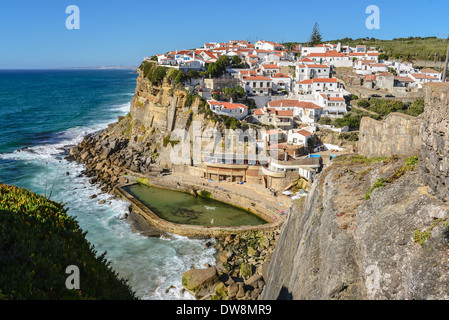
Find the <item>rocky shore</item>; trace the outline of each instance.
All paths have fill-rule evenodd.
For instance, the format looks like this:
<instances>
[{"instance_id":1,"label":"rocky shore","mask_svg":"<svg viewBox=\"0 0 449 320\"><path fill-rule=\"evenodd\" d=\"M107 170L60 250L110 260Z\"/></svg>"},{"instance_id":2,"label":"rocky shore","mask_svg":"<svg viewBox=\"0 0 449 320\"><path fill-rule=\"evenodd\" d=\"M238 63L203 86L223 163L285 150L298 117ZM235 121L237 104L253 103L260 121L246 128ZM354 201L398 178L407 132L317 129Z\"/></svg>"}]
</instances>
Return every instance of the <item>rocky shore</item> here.
<instances>
[{"instance_id":1,"label":"rocky shore","mask_svg":"<svg viewBox=\"0 0 449 320\"><path fill-rule=\"evenodd\" d=\"M217 262L215 266L206 266L206 269L192 269L184 273L182 279L183 286L199 300L259 300L263 289L268 278L267 272L279 233L279 230L275 231L254 231L242 234L225 236L225 238L216 239L215 246L217 251L216 256Z\"/></svg>"},{"instance_id":2,"label":"rocky shore","mask_svg":"<svg viewBox=\"0 0 449 320\"><path fill-rule=\"evenodd\" d=\"M185 289L192 293L197 299L232 300L258 300L267 279L268 267L280 230L274 231L253 231L237 235L230 235L207 242L207 246L213 245L216 249L216 266L208 266L204 269L192 269L183 274L182 282ZM155 153L150 147L130 143L129 139L122 136L115 136L110 130L115 124L108 129L86 136L81 143L70 149L67 159L84 164L87 168L82 172L90 178L90 183L98 185L103 193L113 193L115 186L132 182L136 175L148 176L159 175L163 170L155 166L153 159L143 155ZM129 224L132 231L149 237L170 236L165 232L154 227L140 215L131 210L123 215Z\"/></svg>"}]
</instances>

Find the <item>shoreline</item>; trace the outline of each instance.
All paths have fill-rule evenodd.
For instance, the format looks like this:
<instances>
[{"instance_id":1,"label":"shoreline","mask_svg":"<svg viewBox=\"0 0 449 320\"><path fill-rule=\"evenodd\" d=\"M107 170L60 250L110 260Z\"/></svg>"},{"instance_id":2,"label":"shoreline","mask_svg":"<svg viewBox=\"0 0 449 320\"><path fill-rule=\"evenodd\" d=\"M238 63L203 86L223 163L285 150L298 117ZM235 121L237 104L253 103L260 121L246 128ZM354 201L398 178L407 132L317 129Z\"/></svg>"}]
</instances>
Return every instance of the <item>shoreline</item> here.
<instances>
[{"instance_id":1,"label":"shoreline","mask_svg":"<svg viewBox=\"0 0 449 320\"><path fill-rule=\"evenodd\" d=\"M269 262L282 226L288 215L288 209L292 207L290 202L282 203L270 195L246 186L232 186L233 192L223 192L226 186L232 187L224 182L217 188L219 182L205 184L206 180L177 173L170 174L161 177L159 172L149 172L142 174L134 172L129 169L129 163L118 157L112 156L121 150L125 150L132 155L132 151L128 150L128 145L127 141L108 135L108 128L85 136L77 146L71 148L66 159L70 161L75 161L86 166L82 173L89 178L89 183L98 185L103 193L107 193L119 197L115 191L117 186L129 184L144 176L156 187L169 188L173 190L192 193L192 189L210 191L213 199L255 212L269 222L269 227L263 230L241 228L239 233L200 234L192 233L186 236L195 239L210 239L214 243L216 266L205 265L206 269L191 269L183 275L183 287L189 291L197 300L208 299L219 299L258 300L265 284L263 274L267 271ZM134 209L120 217L128 223L131 231L136 232L143 236L151 237L170 236L170 231L161 229L153 225L139 212ZM194 273L200 278L212 270L214 281L200 290L191 290L184 282L186 274ZM281 215L282 208L287 212ZM244 197L251 194L251 198ZM213 245L208 242L206 246ZM234 200L229 202L230 197Z\"/></svg>"}]
</instances>

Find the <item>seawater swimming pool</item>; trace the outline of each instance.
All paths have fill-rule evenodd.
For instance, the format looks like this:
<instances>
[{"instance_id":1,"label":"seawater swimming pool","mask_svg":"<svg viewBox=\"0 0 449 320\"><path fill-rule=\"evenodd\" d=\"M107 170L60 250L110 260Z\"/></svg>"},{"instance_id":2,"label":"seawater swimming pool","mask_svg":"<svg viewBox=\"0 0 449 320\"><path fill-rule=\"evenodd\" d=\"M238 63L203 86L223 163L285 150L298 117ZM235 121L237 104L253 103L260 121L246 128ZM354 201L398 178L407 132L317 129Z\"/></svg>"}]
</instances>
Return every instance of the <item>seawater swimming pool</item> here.
<instances>
[{"instance_id":1,"label":"seawater swimming pool","mask_svg":"<svg viewBox=\"0 0 449 320\"><path fill-rule=\"evenodd\" d=\"M175 191L139 184L127 185L123 189L149 208L152 212L162 219L173 223L180 224L211 227L224 226L228 227L247 226L256 226L268 223L259 216L226 203L205 197L195 196L183 192Z\"/></svg>"}]
</instances>

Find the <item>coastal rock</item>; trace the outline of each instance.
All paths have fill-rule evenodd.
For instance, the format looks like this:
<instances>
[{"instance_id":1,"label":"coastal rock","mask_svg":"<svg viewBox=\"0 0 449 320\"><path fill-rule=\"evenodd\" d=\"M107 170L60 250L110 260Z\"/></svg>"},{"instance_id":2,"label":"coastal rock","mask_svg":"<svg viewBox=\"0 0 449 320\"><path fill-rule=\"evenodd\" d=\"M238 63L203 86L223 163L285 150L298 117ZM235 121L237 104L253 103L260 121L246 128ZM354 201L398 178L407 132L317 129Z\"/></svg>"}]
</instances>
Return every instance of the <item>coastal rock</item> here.
<instances>
[{"instance_id":1,"label":"coastal rock","mask_svg":"<svg viewBox=\"0 0 449 320\"><path fill-rule=\"evenodd\" d=\"M183 287L193 294L198 300L210 294L210 287L218 282L218 276L215 267L211 267L204 269L192 269L182 274L182 283Z\"/></svg>"},{"instance_id":2,"label":"coastal rock","mask_svg":"<svg viewBox=\"0 0 449 320\"><path fill-rule=\"evenodd\" d=\"M240 269L240 275L243 279L247 279L251 277L253 274L253 268L251 264L245 262L241 264Z\"/></svg>"}]
</instances>

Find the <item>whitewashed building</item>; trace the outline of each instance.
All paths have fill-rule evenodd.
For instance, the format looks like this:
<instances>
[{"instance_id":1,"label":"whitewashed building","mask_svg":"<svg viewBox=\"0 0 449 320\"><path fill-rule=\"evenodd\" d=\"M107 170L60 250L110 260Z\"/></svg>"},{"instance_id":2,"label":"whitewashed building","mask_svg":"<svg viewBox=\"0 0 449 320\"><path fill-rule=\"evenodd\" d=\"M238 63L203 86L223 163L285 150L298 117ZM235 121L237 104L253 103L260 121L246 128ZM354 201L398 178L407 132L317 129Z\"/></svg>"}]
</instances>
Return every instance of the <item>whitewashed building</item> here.
<instances>
[{"instance_id":1,"label":"whitewashed building","mask_svg":"<svg viewBox=\"0 0 449 320\"><path fill-rule=\"evenodd\" d=\"M237 118L235 119L240 120L244 118L248 115L248 107L242 104L226 102L222 102L214 100L209 100L206 102L208 102L210 109L211 110L217 114Z\"/></svg>"}]
</instances>

